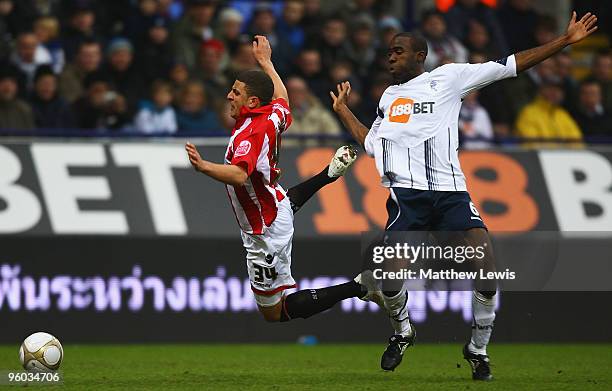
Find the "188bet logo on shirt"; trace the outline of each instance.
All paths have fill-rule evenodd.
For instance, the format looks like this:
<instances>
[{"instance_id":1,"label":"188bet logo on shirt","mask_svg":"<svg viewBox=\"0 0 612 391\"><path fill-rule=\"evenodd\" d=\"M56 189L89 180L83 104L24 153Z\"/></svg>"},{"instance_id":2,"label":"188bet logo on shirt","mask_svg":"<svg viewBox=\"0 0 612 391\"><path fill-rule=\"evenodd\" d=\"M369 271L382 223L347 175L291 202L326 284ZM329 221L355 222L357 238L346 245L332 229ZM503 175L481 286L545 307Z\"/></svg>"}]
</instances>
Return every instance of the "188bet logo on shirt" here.
<instances>
[{"instance_id":1,"label":"188bet logo on shirt","mask_svg":"<svg viewBox=\"0 0 612 391\"><path fill-rule=\"evenodd\" d=\"M389 118L389 122L406 123L409 121L412 114L428 114L433 113L434 102L416 102L410 98L398 98L390 105Z\"/></svg>"}]
</instances>

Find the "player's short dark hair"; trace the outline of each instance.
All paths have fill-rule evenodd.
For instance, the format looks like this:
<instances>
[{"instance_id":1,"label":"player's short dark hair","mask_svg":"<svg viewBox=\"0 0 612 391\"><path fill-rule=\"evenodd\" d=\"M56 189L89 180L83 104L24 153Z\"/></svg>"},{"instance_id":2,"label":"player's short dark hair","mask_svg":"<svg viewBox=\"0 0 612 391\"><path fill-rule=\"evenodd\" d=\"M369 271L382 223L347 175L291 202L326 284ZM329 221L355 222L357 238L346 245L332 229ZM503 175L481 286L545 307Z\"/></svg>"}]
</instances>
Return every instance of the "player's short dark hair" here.
<instances>
[{"instance_id":1,"label":"player's short dark hair","mask_svg":"<svg viewBox=\"0 0 612 391\"><path fill-rule=\"evenodd\" d=\"M412 48L414 52L424 51L426 57L428 53L428 48L427 43L425 39L422 35L416 33L406 32L402 32L395 35L392 39L399 38L406 38L410 39Z\"/></svg>"},{"instance_id":2,"label":"player's short dark hair","mask_svg":"<svg viewBox=\"0 0 612 391\"><path fill-rule=\"evenodd\" d=\"M245 83L247 92L249 96L255 96L259 98L263 106L269 104L272 99L274 92L274 85L272 79L265 72L255 69L253 70L248 70L240 72L237 77L237 80Z\"/></svg>"}]
</instances>

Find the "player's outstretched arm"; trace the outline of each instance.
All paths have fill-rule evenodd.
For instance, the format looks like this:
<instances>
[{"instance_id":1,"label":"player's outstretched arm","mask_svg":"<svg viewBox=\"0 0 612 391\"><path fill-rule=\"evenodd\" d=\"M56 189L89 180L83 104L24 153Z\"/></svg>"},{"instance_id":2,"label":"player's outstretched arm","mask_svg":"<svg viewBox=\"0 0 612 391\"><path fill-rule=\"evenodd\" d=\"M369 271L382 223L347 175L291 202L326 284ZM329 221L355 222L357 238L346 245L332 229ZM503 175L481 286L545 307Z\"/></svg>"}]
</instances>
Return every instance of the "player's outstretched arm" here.
<instances>
[{"instance_id":1,"label":"player's outstretched arm","mask_svg":"<svg viewBox=\"0 0 612 391\"><path fill-rule=\"evenodd\" d=\"M597 30L597 16L589 12L577 21L577 13L574 11L565 34L548 43L538 47L520 52L515 55L517 72L522 72L550 57L561 50L570 45L578 42L584 39Z\"/></svg>"},{"instance_id":2,"label":"player's outstretched arm","mask_svg":"<svg viewBox=\"0 0 612 391\"><path fill-rule=\"evenodd\" d=\"M330 90L330 95L333 101L333 109L337 114L343 124L349 131L353 137L363 148L365 139L369 131L370 130L359 121L348 107L346 103L348 95L350 94L351 88L350 83L347 81L337 85L338 96L337 96Z\"/></svg>"},{"instance_id":3,"label":"player's outstretched arm","mask_svg":"<svg viewBox=\"0 0 612 391\"><path fill-rule=\"evenodd\" d=\"M264 72L272 79L274 86L274 92L273 99L282 98L289 103L288 94L286 88L283 83L282 80L276 71L271 60L271 56L272 50L269 42L265 36L257 35L252 45L253 54L256 60Z\"/></svg>"},{"instance_id":4,"label":"player's outstretched arm","mask_svg":"<svg viewBox=\"0 0 612 391\"><path fill-rule=\"evenodd\" d=\"M185 147L190 162L195 170L207 175L212 178L229 185L239 186L244 184L249 176L243 168L236 165L226 165L213 163L202 159L196 147L191 143L187 143Z\"/></svg>"}]
</instances>

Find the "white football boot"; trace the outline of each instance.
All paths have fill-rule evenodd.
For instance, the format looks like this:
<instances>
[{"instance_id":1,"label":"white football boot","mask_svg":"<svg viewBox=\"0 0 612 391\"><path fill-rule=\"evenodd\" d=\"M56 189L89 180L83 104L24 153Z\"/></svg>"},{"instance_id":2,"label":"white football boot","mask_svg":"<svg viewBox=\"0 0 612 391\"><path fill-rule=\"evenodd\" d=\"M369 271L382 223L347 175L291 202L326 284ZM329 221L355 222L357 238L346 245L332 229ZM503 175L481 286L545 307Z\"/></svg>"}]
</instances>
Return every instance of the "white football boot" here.
<instances>
[{"instance_id":1,"label":"white football boot","mask_svg":"<svg viewBox=\"0 0 612 391\"><path fill-rule=\"evenodd\" d=\"M331 178L339 177L344 175L348 169L354 162L357 158L357 150L353 147L349 145L346 145L339 148L336 152L329 165L328 172L328 176Z\"/></svg>"}]
</instances>

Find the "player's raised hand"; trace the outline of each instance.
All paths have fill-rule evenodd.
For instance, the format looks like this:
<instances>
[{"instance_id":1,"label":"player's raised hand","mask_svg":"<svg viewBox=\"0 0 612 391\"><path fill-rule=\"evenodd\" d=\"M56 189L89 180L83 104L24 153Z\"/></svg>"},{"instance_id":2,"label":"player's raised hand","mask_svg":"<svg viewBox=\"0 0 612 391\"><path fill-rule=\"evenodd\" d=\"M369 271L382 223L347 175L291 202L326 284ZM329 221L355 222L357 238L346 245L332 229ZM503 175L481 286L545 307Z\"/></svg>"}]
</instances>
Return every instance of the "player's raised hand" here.
<instances>
[{"instance_id":1,"label":"player's raised hand","mask_svg":"<svg viewBox=\"0 0 612 391\"><path fill-rule=\"evenodd\" d=\"M189 160L193 167L196 171L201 171L201 167L203 160L197 149L193 144L188 142L185 146L185 149L188 155Z\"/></svg>"},{"instance_id":2,"label":"player's raised hand","mask_svg":"<svg viewBox=\"0 0 612 391\"><path fill-rule=\"evenodd\" d=\"M597 22L597 16L589 12L584 15L581 19L577 21L577 15L575 11L574 11L571 19L568 26L566 34L568 40L568 44L572 44L578 42L582 40L597 30L598 28L596 24Z\"/></svg>"},{"instance_id":3,"label":"player's raised hand","mask_svg":"<svg viewBox=\"0 0 612 391\"><path fill-rule=\"evenodd\" d=\"M347 104L347 99L350 94L351 90L350 82L347 81L337 84L337 89L338 95L335 95L333 91L329 92L331 97L333 101L333 109L337 112L342 106Z\"/></svg>"},{"instance_id":4,"label":"player's raised hand","mask_svg":"<svg viewBox=\"0 0 612 391\"><path fill-rule=\"evenodd\" d=\"M271 57L272 51L270 44L268 40L265 36L256 35L254 40L252 44L252 50L254 57L258 63L258 64L262 65L271 61Z\"/></svg>"}]
</instances>

